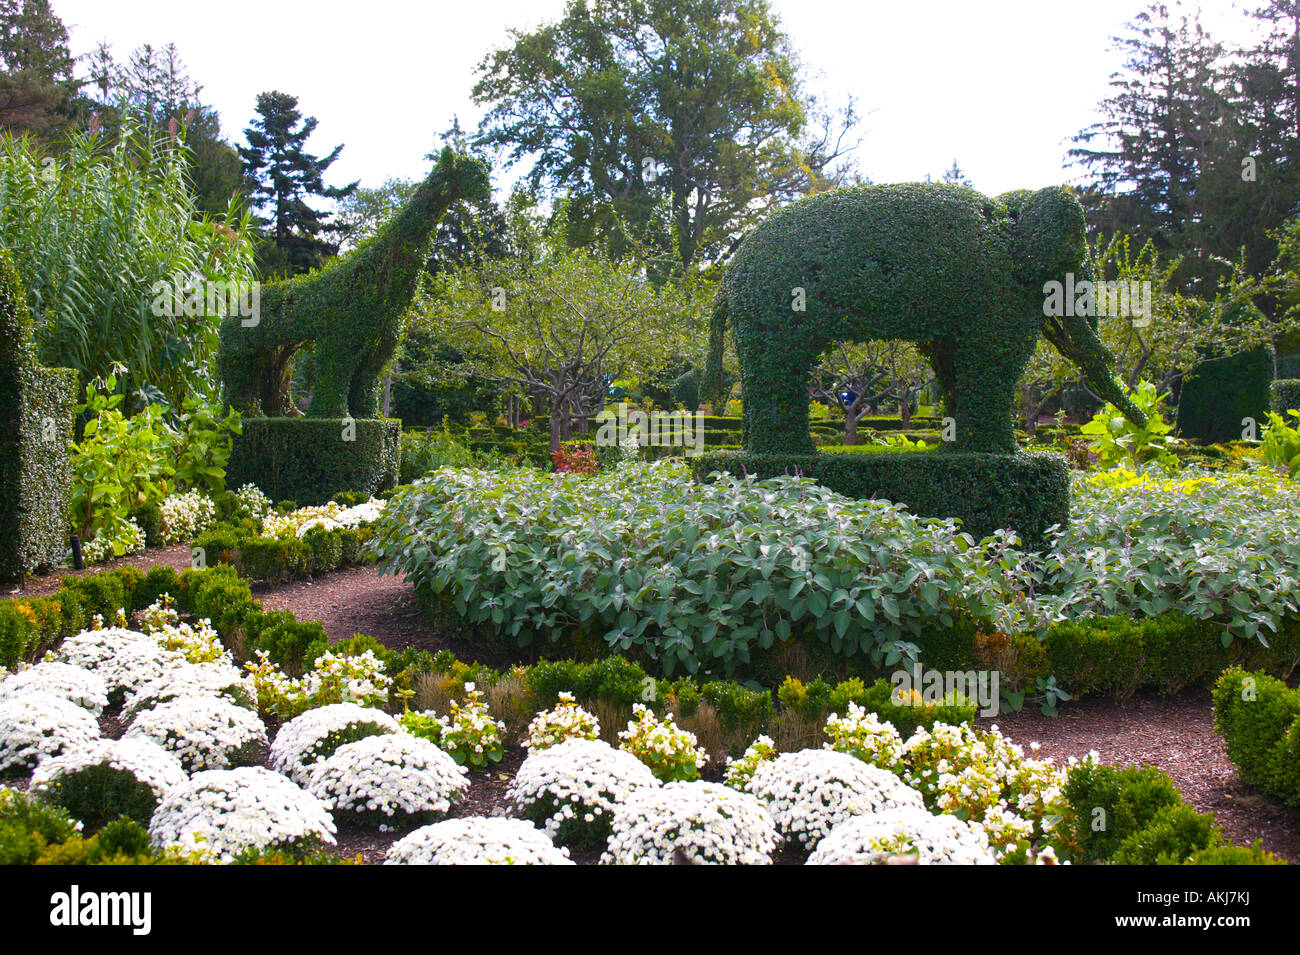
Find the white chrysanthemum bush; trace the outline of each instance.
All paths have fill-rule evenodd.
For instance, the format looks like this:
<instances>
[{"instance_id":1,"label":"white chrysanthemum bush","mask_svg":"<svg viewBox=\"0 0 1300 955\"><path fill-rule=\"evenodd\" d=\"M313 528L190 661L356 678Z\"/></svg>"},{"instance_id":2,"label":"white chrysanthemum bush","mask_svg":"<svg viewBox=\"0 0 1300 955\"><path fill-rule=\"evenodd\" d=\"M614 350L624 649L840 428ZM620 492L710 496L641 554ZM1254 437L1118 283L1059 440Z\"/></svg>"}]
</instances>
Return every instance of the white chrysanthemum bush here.
<instances>
[{"instance_id":1,"label":"white chrysanthemum bush","mask_svg":"<svg viewBox=\"0 0 1300 955\"><path fill-rule=\"evenodd\" d=\"M183 695L137 714L125 737L149 739L176 755L187 772L248 766L257 760L267 743L266 727L254 712L220 697L200 695Z\"/></svg>"},{"instance_id":2,"label":"white chrysanthemum bush","mask_svg":"<svg viewBox=\"0 0 1300 955\"><path fill-rule=\"evenodd\" d=\"M303 786L310 784L310 770L315 763L332 755L339 747L371 736L401 732L401 727L393 717L383 711L350 703L338 703L311 709L281 726L270 747L270 766Z\"/></svg>"},{"instance_id":3,"label":"white chrysanthemum bush","mask_svg":"<svg viewBox=\"0 0 1300 955\"><path fill-rule=\"evenodd\" d=\"M851 817L839 823L820 841L808 860L810 865L842 865L883 864L894 857L915 856L918 864L994 865L998 861L981 826L947 814L932 814L926 810L910 807Z\"/></svg>"},{"instance_id":4,"label":"white chrysanthemum bush","mask_svg":"<svg viewBox=\"0 0 1300 955\"><path fill-rule=\"evenodd\" d=\"M94 672L68 664L52 661L46 661L20 670L0 680L0 702L30 693L44 693L65 699L88 710L92 715L98 716L108 704L108 690L105 681Z\"/></svg>"},{"instance_id":5,"label":"white chrysanthemum bush","mask_svg":"<svg viewBox=\"0 0 1300 955\"><path fill-rule=\"evenodd\" d=\"M468 817L448 820L420 828L401 839L388 850L385 865L573 865L566 849L554 845L546 834L524 820L496 817Z\"/></svg>"},{"instance_id":6,"label":"white chrysanthemum bush","mask_svg":"<svg viewBox=\"0 0 1300 955\"><path fill-rule=\"evenodd\" d=\"M749 792L753 775L761 763L774 760L778 754L774 741L765 734L756 738L740 757L728 758L724 778L725 784L740 791Z\"/></svg>"},{"instance_id":7,"label":"white chrysanthemum bush","mask_svg":"<svg viewBox=\"0 0 1300 955\"><path fill-rule=\"evenodd\" d=\"M89 825L100 825L124 815L142 824L147 824L162 798L173 788L186 782L188 778L178 758L149 739L127 737L119 740L98 740L44 761L38 766L31 780L31 792L65 809L74 817Z\"/></svg>"},{"instance_id":8,"label":"white chrysanthemum bush","mask_svg":"<svg viewBox=\"0 0 1300 955\"><path fill-rule=\"evenodd\" d=\"M340 819L344 813L361 823L406 825L415 822L430 822L442 817L461 799L469 787L468 772L447 754L428 740L403 732L371 736L340 746L329 756L314 763L310 768L308 789Z\"/></svg>"},{"instance_id":9,"label":"white chrysanthemum bush","mask_svg":"<svg viewBox=\"0 0 1300 955\"><path fill-rule=\"evenodd\" d=\"M698 781L669 783L661 787L642 787L615 807L607 849L600 861L604 864L673 864L678 860L696 864L768 864L779 840L774 822L762 803L755 797L720 784Z\"/></svg>"},{"instance_id":10,"label":"white chrysanthemum bush","mask_svg":"<svg viewBox=\"0 0 1300 955\"><path fill-rule=\"evenodd\" d=\"M186 662L182 653L166 649L150 635L120 627L87 630L64 640L55 654L56 660L94 672L105 681L111 705L119 703L129 694Z\"/></svg>"},{"instance_id":11,"label":"white chrysanthemum bush","mask_svg":"<svg viewBox=\"0 0 1300 955\"><path fill-rule=\"evenodd\" d=\"M254 688L233 665L225 662L189 663L168 671L162 676L146 684L127 698L122 711L122 720L129 724L142 713L179 698L189 696L203 696L220 698L251 711L257 707Z\"/></svg>"},{"instance_id":12,"label":"white chrysanthemum bush","mask_svg":"<svg viewBox=\"0 0 1300 955\"><path fill-rule=\"evenodd\" d=\"M25 774L43 760L90 744L100 738L99 722L86 709L62 697L40 692L20 694L0 703L0 777Z\"/></svg>"},{"instance_id":13,"label":"white chrysanthemum bush","mask_svg":"<svg viewBox=\"0 0 1300 955\"><path fill-rule=\"evenodd\" d=\"M925 808L921 794L907 785L895 774L843 753L824 750L804 750L782 754L773 760L760 762L750 781L750 791L766 805L783 837L799 847L810 850L839 823L852 816L908 807Z\"/></svg>"},{"instance_id":14,"label":"white chrysanthemum bush","mask_svg":"<svg viewBox=\"0 0 1300 955\"><path fill-rule=\"evenodd\" d=\"M881 768L896 772L902 768L906 748L904 740L893 724L880 719L876 713L867 711L862 705L849 703L847 715L843 717L833 713L827 719L824 730L829 739L824 748L849 754Z\"/></svg>"},{"instance_id":15,"label":"white chrysanthemum bush","mask_svg":"<svg viewBox=\"0 0 1300 955\"><path fill-rule=\"evenodd\" d=\"M197 773L189 781L172 789L160 804L149 825L151 841L159 848L175 847L187 852L204 851L216 862L229 862L243 851L275 849L302 855L324 844L334 845L336 829L330 814L320 800L281 775L257 766Z\"/></svg>"},{"instance_id":16,"label":"white chrysanthemum bush","mask_svg":"<svg viewBox=\"0 0 1300 955\"><path fill-rule=\"evenodd\" d=\"M576 738L530 754L521 765L508 791L508 796L522 815L543 828L557 844L573 848L603 848L610 834L613 811L637 789L661 785L647 766L627 752L615 749L602 741Z\"/></svg>"}]
</instances>

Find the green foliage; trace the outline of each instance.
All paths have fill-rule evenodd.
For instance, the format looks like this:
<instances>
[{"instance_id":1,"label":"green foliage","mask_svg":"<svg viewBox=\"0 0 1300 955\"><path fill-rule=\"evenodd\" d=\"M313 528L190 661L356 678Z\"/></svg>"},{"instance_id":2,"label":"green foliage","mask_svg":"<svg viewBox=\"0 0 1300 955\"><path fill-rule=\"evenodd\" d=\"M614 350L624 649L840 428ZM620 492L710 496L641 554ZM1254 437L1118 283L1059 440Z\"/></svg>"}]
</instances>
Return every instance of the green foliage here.
<instances>
[{"instance_id":1,"label":"green foliage","mask_svg":"<svg viewBox=\"0 0 1300 955\"><path fill-rule=\"evenodd\" d=\"M459 199L484 197L490 189L485 167L479 161L457 156L447 147L432 172L405 207L359 248L316 271L262 288L259 315L253 325L233 314L221 322L220 370L229 403L248 414L286 415L291 405L287 382L290 358L305 343L314 343L316 374L309 416L318 419L377 418L379 377L400 342L403 319L425 264L434 229L448 206ZM332 487L331 492L342 487L366 488L356 482Z\"/></svg>"},{"instance_id":2,"label":"green foliage","mask_svg":"<svg viewBox=\"0 0 1300 955\"><path fill-rule=\"evenodd\" d=\"M1042 542L1050 525L1066 523L1069 505L1068 468L1054 455L1014 455L923 453L903 453L898 449L891 453L813 454L765 454L710 452L691 459L691 467L698 480L716 471L754 475L761 479L795 474L807 477L846 497L885 500L906 506L911 513L924 517L954 517L962 520L962 529L978 540L1009 527L1033 546Z\"/></svg>"},{"instance_id":3,"label":"green foliage","mask_svg":"<svg viewBox=\"0 0 1300 955\"><path fill-rule=\"evenodd\" d=\"M1129 409L1109 371L1113 358L1099 342L1087 317L1044 318L1044 285L1079 269L1085 252L1083 211L1073 194L1062 188L1010 193L994 201L968 188L930 183L841 188L795 202L775 212L743 241L720 288L712 319L707 377L716 399L726 321L732 322L745 397L745 448L756 454L799 454L813 451L808 434L809 381L820 355L835 341L898 340L918 343L935 370L949 414L956 418L956 438L945 451L1011 454L1017 449L1010 416L1014 387L1034 351L1041 332L1082 368L1091 383Z\"/></svg>"},{"instance_id":4,"label":"green foliage","mask_svg":"<svg viewBox=\"0 0 1300 955\"><path fill-rule=\"evenodd\" d=\"M1154 462L1165 467L1176 467L1171 440L1167 437L1174 427L1164 419L1163 408L1166 396L1158 394L1153 383L1142 381L1130 399L1145 415L1145 423L1139 425L1131 421L1113 404L1108 403L1080 428L1080 434L1094 438L1088 448L1098 455L1098 463L1103 469L1119 466L1135 467Z\"/></svg>"},{"instance_id":5,"label":"green foliage","mask_svg":"<svg viewBox=\"0 0 1300 955\"><path fill-rule=\"evenodd\" d=\"M241 433L234 440L227 472L227 482L235 488L251 482L273 499L290 498L304 505L324 504L338 491L346 489L372 495L396 485L399 472L400 422L392 419L272 418L244 418Z\"/></svg>"},{"instance_id":6,"label":"green foliage","mask_svg":"<svg viewBox=\"0 0 1300 955\"><path fill-rule=\"evenodd\" d=\"M1177 804L1164 807L1153 817L1148 825L1125 838L1118 847L1113 857L1114 865L1172 865L1181 864L1198 852L1218 847L1223 841L1212 814L1202 814L1186 804Z\"/></svg>"},{"instance_id":7,"label":"green foliage","mask_svg":"<svg viewBox=\"0 0 1300 955\"><path fill-rule=\"evenodd\" d=\"M1229 757L1235 764L1242 779L1291 806L1300 806L1300 690L1288 688L1285 683L1263 673L1253 673L1233 667L1222 674L1213 692L1215 728L1224 737Z\"/></svg>"},{"instance_id":8,"label":"green foliage","mask_svg":"<svg viewBox=\"0 0 1300 955\"><path fill-rule=\"evenodd\" d=\"M141 824L147 824L157 807L157 798L152 789L128 771L113 768L106 759L103 763L69 774L65 774L51 784L45 798L50 802L63 808L73 817L93 828L120 817L125 817Z\"/></svg>"},{"instance_id":9,"label":"green foliage","mask_svg":"<svg viewBox=\"0 0 1300 955\"><path fill-rule=\"evenodd\" d=\"M443 418L440 430L432 428L424 432L402 431L400 439L400 468L399 483L407 484L440 467L471 467L475 465L475 457L468 446L450 432L447 419Z\"/></svg>"},{"instance_id":10,"label":"green foliage","mask_svg":"<svg viewBox=\"0 0 1300 955\"><path fill-rule=\"evenodd\" d=\"M61 844L76 834L75 824L64 810L46 804L28 794L0 787L0 865L29 865L35 863L47 846Z\"/></svg>"},{"instance_id":11,"label":"green foliage","mask_svg":"<svg viewBox=\"0 0 1300 955\"><path fill-rule=\"evenodd\" d=\"M260 650L267 651L271 661L279 665L291 676L302 674L310 661L307 657L307 648L328 643L328 636L318 621L298 621L290 614L286 617L278 617L277 622L262 626L255 640L248 644L250 655Z\"/></svg>"},{"instance_id":12,"label":"green foliage","mask_svg":"<svg viewBox=\"0 0 1300 955\"><path fill-rule=\"evenodd\" d=\"M1270 464L1287 468L1289 475L1294 476L1300 469L1300 426L1300 413L1294 407L1284 413L1267 412L1268 424L1260 436L1261 442L1259 450L1260 459ZM1296 419L1294 424L1288 423L1287 416Z\"/></svg>"},{"instance_id":13,"label":"green foliage","mask_svg":"<svg viewBox=\"0 0 1300 955\"><path fill-rule=\"evenodd\" d=\"M1273 378L1274 358L1272 349L1264 344L1250 350L1231 356L1207 359L1183 376L1177 416L1177 425L1180 436L1209 443L1236 439L1242 435L1244 418L1262 421L1270 405L1270 386Z\"/></svg>"},{"instance_id":14,"label":"green foliage","mask_svg":"<svg viewBox=\"0 0 1300 955\"><path fill-rule=\"evenodd\" d=\"M1182 797L1172 779L1154 766L1120 768L1085 760L1072 767L1068 773L1064 792L1069 808L1063 826L1079 849L1076 861L1090 863L1108 861L1129 838L1136 835L1157 819L1161 811L1182 804Z\"/></svg>"},{"instance_id":15,"label":"green foliage","mask_svg":"<svg viewBox=\"0 0 1300 955\"><path fill-rule=\"evenodd\" d=\"M201 488L218 492L225 490L225 469L231 453L231 435L241 433L240 415L235 411L219 417L213 404L203 404L195 398L187 397L176 417L174 476L178 489Z\"/></svg>"},{"instance_id":16,"label":"green foliage","mask_svg":"<svg viewBox=\"0 0 1300 955\"><path fill-rule=\"evenodd\" d=\"M1184 865L1207 865L1211 866L1234 865L1287 865L1286 861L1263 849L1258 839L1252 846L1217 846L1196 850L1184 861Z\"/></svg>"},{"instance_id":17,"label":"green foliage","mask_svg":"<svg viewBox=\"0 0 1300 955\"><path fill-rule=\"evenodd\" d=\"M75 377L69 370L42 368L37 362L32 337L32 324L23 287L10 252L0 247L0 408L4 409L0 427L0 580L9 579L61 562L68 546L67 514L71 480L67 449L71 438Z\"/></svg>"},{"instance_id":18,"label":"green foliage","mask_svg":"<svg viewBox=\"0 0 1300 955\"><path fill-rule=\"evenodd\" d=\"M133 116L126 116L118 137L77 133L51 157L30 139L0 138L0 245L15 250L34 316L38 351L45 362L76 369L82 387L115 366L122 368L117 380L135 408L146 395L160 396L178 408L185 396L211 395L219 316L204 309L155 309L160 290L182 292L196 274L208 282L245 284L253 278L248 223L232 209L218 219L200 215L187 179L190 154L183 142L168 138L164 129L145 130Z\"/></svg>"},{"instance_id":19,"label":"green foliage","mask_svg":"<svg viewBox=\"0 0 1300 955\"><path fill-rule=\"evenodd\" d=\"M1270 409L1281 416L1292 409L1300 409L1300 379L1275 379L1270 386Z\"/></svg>"}]
</instances>

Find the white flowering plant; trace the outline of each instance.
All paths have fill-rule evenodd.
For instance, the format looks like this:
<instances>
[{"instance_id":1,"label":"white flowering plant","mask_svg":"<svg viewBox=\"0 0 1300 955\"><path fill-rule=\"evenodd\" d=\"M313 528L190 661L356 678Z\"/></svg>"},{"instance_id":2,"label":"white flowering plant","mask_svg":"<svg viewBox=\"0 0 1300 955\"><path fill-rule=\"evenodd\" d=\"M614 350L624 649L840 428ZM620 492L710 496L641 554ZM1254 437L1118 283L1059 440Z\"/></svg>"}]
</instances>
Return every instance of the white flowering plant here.
<instances>
[{"instance_id":1,"label":"white flowering plant","mask_svg":"<svg viewBox=\"0 0 1300 955\"><path fill-rule=\"evenodd\" d=\"M907 807L925 808L920 793L905 784L897 775L843 753L826 750L803 750L779 755L775 760L761 762L751 778L750 791L766 804L782 836L809 851L838 824L851 816Z\"/></svg>"},{"instance_id":2,"label":"white flowering plant","mask_svg":"<svg viewBox=\"0 0 1300 955\"><path fill-rule=\"evenodd\" d=\"M202 663L188 663L167 672L128 696L121 714L123 721L129 724L140 714L161 704L186 696L206 696L222 698L238 706L252 710L256 708L255 689L232 664L224 662L206 662Z\"/></svg>"},{"instance_id":3,"label":"white flowering plant","mask_svg":"<svg viewBox=\"0 0 1300 955\"><path fill-rule=\"evenodd\" d=\"M203 851L218 862L228 862L245 850L276 850L302 856L324 844L334 845L336 829L329 812L318 799L281 775L260 767L244 767L231 770L213 770L197 773L187 782L171 789L161 802L148 827L152 843L158 848L178 848L187 852Z\"/></svg>"},{"instance_id":4,"label":"white flowering plant","mask_svg":"<svg viewBox=\"0 0 1300 955\"><path fill-rule=\"evenodd\" d=\"M31 691L0 702L0 776L23 775L43 760L90 744L100 738L99 722L86 709L62 697Z\"/></svg>"},{"instance_id":5,"label":"white flowering plant","mask_svg":"<svg viewBox=\"0 0 1300 955\"><path fill-rule=\"evenodd\" d=\"M542 827L555 843L573 848L603 848L610 834L613 811L637 789L661 785L647 766L630 754L612 747L602 741L574 738L532 753L523 762L506 794L524 817Z\"/></svg>"},{"instance_id":6,"label":"white flowering plant","mask_svg":"<svg viewBox=\"0 0 1300 955\"><path fill-rule=\"evenodd\" d=\"M62 698L86 709L93 715L99 716L108 704L108 690L104 680L94 672L69 664L52 661L44 661L32 666L25 667L0 680L0 702L29 693L44 693Z\"/></svg>"},{"instance_id":7,"label":"white flowering plant","mask_svg":"<svg viewBox=\"0 0 1300 955\"><path fill-rule=\"evenodd\" d=\"M374 498L355 506L346 508L334 502L301 508L286 514L267 513L262 520L262 535L275 537L294 536L301 537L314 528L329 530L360 527L378 520L384 510L384 502Z\"/></svg>"},{"instance_id":8,"label":"white flowering plant","mask_svg":"<svg viewBox=\"0 0 1300 955\"><path fill-rule=\"evenodd\" d=\"M966 724L937 723L929 729L919 727L906 744L903 778L921 793L931 811L953 814L963 819L981 823L997 856L1004 862L1026 862L1033 845L1047 839L1064 813L1064 772L1050 762L1025 755L1023 748L1004 737L995 725L985 733ZM1038 745L1030 743L1032 752Z\"/></svg>"},{"instance_id":9,"label":"white flowering plant","mask_svg":"<svg viewBox=\"0 0 1300 955\"><path fill-rule=\"evenodd\" d=\"M216 520L216 507L212 500L196 489L186 492L167 496L159 504L161 519L161 542L165 547L188 541L210 527Z\"/></svg>"},{"instance_id":10,"label":"white flowering plant","mask_svg":"<svg viewBox=\"0 0 1300 955\"><path fill-rule=\"evenodd\" d=\"M175 754L187 772L233 768L253 763L267 743L265 726L255 713L220 697L199 695L182 695L137 714L124 738L146 738Z\"/></svg>"},{"instance_id":11,"label":"white flowering plant","mask_svg":"<svg viewBox=\"0 0 1300 955\"><path fill-rule=\"evenodd\" d=\"M480 770L500 761L504 754L502 735L505 728L503 723L493 719L482 694L471 681L465 684L464 701L452 701L450 717L439 717L431 711L417 711L405 713L399 721L409 732L433 742L450 755L458 765Z\"/></svg>"},{"instance_id":12,"label":"white flowering plant","mask_svg":"<svg viewBox=\"0 0 1300 955\"><path fill-rule=\"evenodd\" d=\"M863 706L850 702L845 717L832 713L826 721L825 732L829 739L823 748L849 754L875 766L895 772L900 771L904 760L905 743L897 729L891 723L881 720L876 713L867 711Z\"/></svg>"},{"instance_id":13,"label":"white flowering plant","mask_svg":"<svg viewBox=\"0 0 1300 955\"><path fill-rule=\"evenodd\" d=\"M365 707L374 707L387 702L392 684L384 663L368 650L358 655L337 655L328 651L314 661L313 668L298 679L289 677L279 666L270 660L266 650L257 650L254 661L244 664L256 693L258 712L264 716L273 715L283 719L291 719L312 709L338 703L355 703Z\"/></svg>"},{"instance_id":14,"label":"white flowering plant","mask_svg":"<svg viewBox=\"0 0 1300 955\"><path fill-rule=\"evenodd\" d=\"M751 743L740 757L727 759L727 764L724 776L724 783L732 788L749 793L753 774L761 763L774 760L778 754L774 741L766 735L760 735Z\"/></svg>"},{"instance_id":15,"label":"white flowering plant","mask_svg":"<svg viewBox=\"0 0 1300 955\"><path fill-rule=\"evenodd\" d=\"M94 564L143 552L146 547L146 535L133 516L115 520L111 530L106 526L92 539L82 545L82 556L85 563Z\"/></svg>"},{"instance_id":16,"label":"white flowering plant","mask_svg":"<svg viewBox=\"0 0 1300 955\"><path fill-rule=\"evenodd\" d=\"M110 704L120 703L127 695L184 663L184 655L166 649L150 635L118 626L84 631L64 640L54 655L56 660L89 670L99 675L106 684Z\"/></svg>"},{"instance_id":17,"label":"white flowering plant","mask_svg":"<svg viewBox=\"0 0 1300 955\"><path fill-rule=\"evenodd\" d=\"M820 841L808 860L809 865L844 865L883 864L892 857L915 855L917 863L923 865L994 865L997 861L981 825L964 821L952 815L934 815L924 809L900 808L867 815L853 816L839 823Z\"/></svg>"},{"instance_id":18,"label":"white flowering plant","mask_svg":"<svg viewBox=\"0 0 1300 955\"><path fill-rule=\"evenodd\" d=\"M406 825L415 822L432 822L444 816L463 796L469 787L468 772L433 743L407 733L394 733L367 737L338 747L330 756L314 763L310 769L308 790L337 815L348 814L361 823Z\"/></svg>"},{"instance_id":19,"label":"white flowering plant","mask_svg":"<svg viewBox=\"0 0 1300 955\"><path fill-rule=\"evenodd\" d=\"M572 693L560 691L556 707L535 714L528 727L524 747L531 751L545 749L571 738L594 740L599 738L599 722L596 717L577 703Z\"/></svg>"},{"instance_id":20,"label":"white flowering plant","mask_svg":"<svg viewBox=\"0 0 1300 955\"><path fill-rule=\"evenodd\" d=\"M166 650L178 652L190 663L204 663L222 661L229 663L234 660L208 619L201 619L194 625L181 621L179 614L174 608L169 594L164 593L141 614L142 631L151 636Z\"/></svg>"},{"instance_id":21,"label":"white flowering plant","mask_svg":"<svg viewBox=\"0 0 1300 955\"><path fill-rule=\"evenodd\" d=\"M125 815L141 824L147 824L162 798L173 788L186 782L188 778L176 756L149 740L128 737L120 740L101 739L43 761L33 775L30 788L32 793L67 810L70 814L88 825L98 826Z\"/></svg>"},{"instance_id":22,"label":"white flowering plant","mask_svg":"<svg viewBox=\"0 0 1300 955\"><path fill-rule=\"evenodd\" d=\"M696 780L708 757L698 745L695 735L676 726L671 713L661 719L645 705L634 704L634 717L619 735L621 749L634 755L649 767L656 777L663 782Z\"/></svg>"},{"instance_id":23,"label":"white flowering plant","mask_svg":"<svg viewBox=\"0 0 1300 955\"><path fill-rule=\"evenodd\" d=\"M246 483L233 493L237 500L239 512L244 515L259 523L272 508L272 501L255 484Z\"/></svg>"},{"instance_id":24,"label":"white flowering plant","mask_svg":"<svg viewBox=\"0 0 1300 955\"><path fill-rule=\"evenodd\" d=\"M754 797L721 784L698 782L671 782L661 787L639 789L615 807L607 849L602 857L601 864L674 864L680 856L692 864L747 865L769 864L779 840L773 820L762 803Z\"/></svg>"},{"instance_id":25,"label":"white flowering plant","mask_svg":"<svg viewBox=\"0 0 1300 955\"><path fill-rule=\"evenodd\" d=\"M341 746L376 735L398 733L402 729L394 718L381 710L363 707L353 703L336 703L309 710L283 724L277 733L270 747L269 760L272 768L305 786L310 784L310 770L313 764L330 756Z\"/></svg>"},{"instance_id":26,"label":"white flowering plant","mask_svg":"<svg viewBox=\"0 0 1300 955\"><path fill-rule=\"evenodd\" d=\"M388 850L385 865L572 865L567 849L555 846L546 834L525 820L497 817L468 817L448 820L418 829L398 841Z\"/></svg>"}]
</instances>

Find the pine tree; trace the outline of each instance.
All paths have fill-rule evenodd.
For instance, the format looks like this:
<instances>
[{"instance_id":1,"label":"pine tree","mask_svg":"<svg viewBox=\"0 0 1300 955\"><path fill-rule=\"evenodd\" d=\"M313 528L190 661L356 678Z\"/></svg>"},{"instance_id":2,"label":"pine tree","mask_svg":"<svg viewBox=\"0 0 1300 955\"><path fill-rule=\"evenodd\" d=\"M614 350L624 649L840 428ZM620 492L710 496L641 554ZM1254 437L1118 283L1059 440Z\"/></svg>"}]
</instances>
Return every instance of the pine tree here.
<instances>
[{"instance_id":1,"label":"pine tree","mask_svg":"<svg viewBox=\"0 0 1300 955\"><path fill-rule=\"evenodd\" d=\"M340 188L324 186L323 175L341 153L342 143L321 159L307 152L304 145L319 124L315 117L303 117L298 108L298 98L275 90L257 95L256 115L244 132L249 145L239 147L248 192L255 210L262 213L268 240L258 252L263 274L298 274L319 266L325 258L336 253L338 246L321 236L333 235L338 229L328 221L330 215L312 208L307 201L310 197L337 199L351 195L357 187L357 181Z\"/></svg>"},{"instance_id":2,"label":"pine tree","mask_svg":"<svg viewBox=\"0 0 1300 955\"><path fill-rule=\"evenodd\" d=\"M73 77L73 60L68 48L68 34L60 18L52 11L48 0L0 0L0 124L16 132L30 131L44 134L65 120L68 101L79 86Z\"/></svg>"}]
</instances>

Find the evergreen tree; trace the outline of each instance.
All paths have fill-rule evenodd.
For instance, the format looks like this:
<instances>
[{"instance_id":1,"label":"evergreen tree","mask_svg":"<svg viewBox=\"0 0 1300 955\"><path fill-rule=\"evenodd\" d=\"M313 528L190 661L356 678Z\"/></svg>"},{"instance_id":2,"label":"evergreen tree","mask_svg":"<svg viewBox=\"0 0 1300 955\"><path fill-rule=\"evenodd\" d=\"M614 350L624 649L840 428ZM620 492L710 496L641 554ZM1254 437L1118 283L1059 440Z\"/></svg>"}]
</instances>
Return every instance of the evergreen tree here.
<instances>
[{"instance_id":1,"label":"evergreen tree","mask_svg":"<svg viewBox=\"0 0 1300 955\"><path fill-rule=\"evenodd\" d=\"M239 147L248 192L255 210L262 212L267 241L259 249L259 262L263 275L298 274L319 266L326 257L337 253L338 244L322 237L335 235L339 228L328 221L331 215L312 208L307 201L310 197L340 199L351 195L359 185L356 181L342 188L324 186L323 175L339 156L344 145L338 145L321 159L305 151L306 142L319 124L315 117L302 117L296 96L272 90L257 95L256 115L244 132L249 145Z\"/></svg>"},{"instance_id":2,"label":"evergreen tree","mask_svg":"<svg viewBox=\"0 0 1300 955\"><path fill-rule=\"evenodd\" d=\"M62 21L52 10L48 0L0 0L0 124L15 132L47 133L66 119L68 103L78 86L73 76L73 59L68 48L68 34Z\"/></svg>"}]
</instances>

